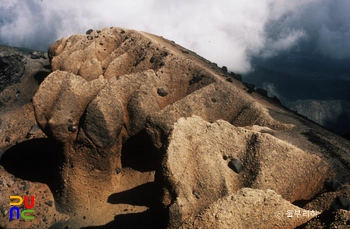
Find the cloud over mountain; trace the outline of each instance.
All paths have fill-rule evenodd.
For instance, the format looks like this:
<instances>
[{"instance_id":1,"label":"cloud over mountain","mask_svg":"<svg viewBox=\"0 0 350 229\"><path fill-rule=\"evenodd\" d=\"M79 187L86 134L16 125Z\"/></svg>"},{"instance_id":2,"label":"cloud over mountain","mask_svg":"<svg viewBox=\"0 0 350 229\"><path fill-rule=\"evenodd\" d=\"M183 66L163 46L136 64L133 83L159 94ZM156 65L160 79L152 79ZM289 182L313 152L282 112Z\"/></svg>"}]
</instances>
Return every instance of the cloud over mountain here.
<instances>
[{"instance_id":1,"label":"cloud over mountain","mask_svg":"<svg viewBox=\"0 0 350 229\"><path fill-rule=\"evenodd\" d=\"M62 1L34 0L23 1L17 0L2 0L0 4L0 43L15 46L24 46L29 48L45 50L53 42L63 36L67 37L76 33L82 33L91 28L96 29L113 26L126 27L158 34L173 40L182 45L195 51L206 58L216 62L220 65L226 65L232 70L239 72L248 72L251 68L250 61L253 56L267 57L277 55L280 51L284 51L294 48L308 49L308 52L315 52L322 55L340 59L350 57L350 30L349 17L350 4L348 0L305 0L287 1L267 0L251 2L240 0L233 1L227 0L216 2L207 0L201 1L170 1L152 0L148 1L138 0L132 1L92 0Z\"/></svg>"}]
</instances>

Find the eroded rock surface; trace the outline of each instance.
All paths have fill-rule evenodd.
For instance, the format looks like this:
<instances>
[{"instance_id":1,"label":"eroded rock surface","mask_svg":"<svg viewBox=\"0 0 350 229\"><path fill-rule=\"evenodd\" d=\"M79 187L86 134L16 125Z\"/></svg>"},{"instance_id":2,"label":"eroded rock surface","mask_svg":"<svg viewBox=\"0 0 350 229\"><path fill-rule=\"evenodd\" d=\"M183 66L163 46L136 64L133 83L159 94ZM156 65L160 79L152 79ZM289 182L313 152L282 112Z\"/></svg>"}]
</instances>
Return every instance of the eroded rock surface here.
<instances>
[{"instance_id":1,"label":"eroded rock surface","mask_svg":"<svg viewBox=\"0 0 350 229\"><path fill-rule=\"evenodd\" d=\"M0 94L0 100L10 93L18 110L4 112L0 124L7 131L1 131L5 151L0 162L23 180L47 183L54 197L57 209L70 216L69 220L52 221L53 228L134 228L177 228L181 227L250 228L248 217L257 219L256 224L264 224L268 228L280 227L291 228L314 221L309 217L294 219L280 219L271 213L277 205L281 210L303 210L299 203L306 202L322 211L330 210L324 205L332 197L324 186L325 179L337 179L342 185L349 181L350 145L347 141L287 110L273 100L256 92L251 85L242 85L239 75L227 72L227 68L221 68L171 41L148 33L112 27L60 39L49 48L48 55L52 71L49 76L44 72L35 76L40 86L39 90L31 84L21 89L21 109L13 94L16 85ZM48 173L36 168L28 175L12 164L24 154L18 151L25 151L26 157L43 158L37 163L45 163ZM19 109L26 112L26 131L20 134L14 126L18 118ZM310 201L320 196L324 192L328 199L320 204ZM33 134L29 134L35 125L34 116L40 129ZM49 60L29 59L30 63L44 63ZM23 142L17 141L19 134L31 139ZM33 97L34 112L28 101ZM259 211L253 212L253 206L259 206Z\"/></svg>"},{"instance_id":2,"label":"eroded rock surface","mask_svg":"<svg viewBox=\"0 0 350 229\"><path fill-rule=\"evenodd\" d=\"M169 209L169 219L171 227L176 228L191 215L202 210L211 203L244 187L249 187L257 189L270 189L274 190L287 200L291 202L302 199L310 199L318 193L322 188L330 168L322 159L317 156L309 154L268 134L250 130L240 127L236 127L223 120L219 120L211 124L196 116L188 118L180 118L173 126L171 135L167 137L168 141L163 157L162 164L160 168L161 179L160 183L167 184L163 193L163 207ZM237 174L228 165L232 158L240 160L244 166L241 173Z\"/></svg>"},{"instance_id":3,"label":"eroded rock surface","mask_svg":"<svg viewBox=\"0 0 350 229\"><path fill-rule=\"evenodd\" d=\"M318 216L319 213L310 213L310 211L297 207L284 199L274 191L269 189L265 190L259 190L255 189L243 188L232 194L228 195L209 205L210 206L197 215L188 219L180 228L238 228L236 229L253 228L269 229L276 228L295 228L313 218ZM296 212L301 214L297 216L293 214L297 213Z\"/></svg>"}]
</instances>

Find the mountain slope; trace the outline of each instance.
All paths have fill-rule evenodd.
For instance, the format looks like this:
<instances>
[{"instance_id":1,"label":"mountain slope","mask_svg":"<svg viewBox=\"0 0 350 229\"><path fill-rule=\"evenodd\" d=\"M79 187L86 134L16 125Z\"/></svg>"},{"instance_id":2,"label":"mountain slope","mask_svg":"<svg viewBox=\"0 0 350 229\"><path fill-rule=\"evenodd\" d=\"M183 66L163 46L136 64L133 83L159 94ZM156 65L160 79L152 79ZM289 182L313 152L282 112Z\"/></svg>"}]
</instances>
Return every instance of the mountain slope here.
<instances>
[{"instance_id":1,"label":"mountain slope","mask_svg":"<svg viewBox=\"0 0 350 229\"><path fill-rule=\"evenodd\" d=\"M211 225L222 228L245 227L250 216L257 220L254 224L269 228L292 228L316 224L313 219L317 215L330 209L330 205L313 202L322 193L333 193L328 202L339 196L346 199L350 197L341 193L338 189L346 190L349 177L349 142L283 107L272 99L262 95L244 85L231 74L205 59L167 39L143 32L119 28L105 28L61 39L50 46L49 55L52 73L43 80L31 101L24 105L34 107L23 113L28 117L33 116L45 136L14 144L12 137L1 157L0 164L6 169L1 174L8 180L12 179L11 174L30 183L38 182L49 187L54 197L54 206L61 214L56 223L50 221L55 219L54 213L40 214L32 222L32 228L47 227L49 223L54 228L168 228L194 228L198 225ZM23 105L14 103L10 109L0 111L19 122L25 118L12 114ZM288 209L299 212L317 210L315 214L291 219L287 217ZM13 193L25 194L20 186L2 187L4 196ZM16 220L9 222L6 216L0 220L0 227L21 226ZM219 206L241 205L249 202L247 206L223 212ZM26 172L27 159L37 166ZM11 134L19 139L23 136L14 127ZM8 203L5 197L0 205L4 210ZM316 209L303 208L306 203ZM332 213L337 214L340 207L333 209ZM257 211L255 202L263 208ZM234 221L229 219L232 214L236 215ZM319 220L326 222L322 214ZM213 211L214 218L207 214ZM342 223L335 220L333 224Z\"/></svg>"}]
</instances>

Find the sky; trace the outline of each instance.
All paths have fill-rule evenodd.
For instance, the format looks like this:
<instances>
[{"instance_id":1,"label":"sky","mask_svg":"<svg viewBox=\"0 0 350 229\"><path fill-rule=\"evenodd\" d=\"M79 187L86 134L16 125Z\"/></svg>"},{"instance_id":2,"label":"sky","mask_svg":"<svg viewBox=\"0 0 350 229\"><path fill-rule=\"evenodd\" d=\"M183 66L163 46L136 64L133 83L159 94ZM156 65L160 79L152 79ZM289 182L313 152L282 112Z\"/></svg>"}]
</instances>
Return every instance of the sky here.
<instances>
[{"instance_id":1,"label":"sky","mask_svg":"<svg viewBox=\"0 0 350 229\"><path fill-rule=\"evenodd\" d=\"M303 63L292 62L302 56L309 56L314 60L321 58L327 63L343 63L350 60L350 0L261 0L257 1L237 0L221 0L217 1L207 0L167 0L32 0L0 0L0 44L46 51L50 44L62 37L67 37L79 33L84 33L89 29L99 29L112 26L141 30L162 36L198 53L205 58L222 66L226 66L232 71L243 74L253 70L254 64L265 60L279 60L284 57L290 66Z\"/></svg>"}]
</instances>

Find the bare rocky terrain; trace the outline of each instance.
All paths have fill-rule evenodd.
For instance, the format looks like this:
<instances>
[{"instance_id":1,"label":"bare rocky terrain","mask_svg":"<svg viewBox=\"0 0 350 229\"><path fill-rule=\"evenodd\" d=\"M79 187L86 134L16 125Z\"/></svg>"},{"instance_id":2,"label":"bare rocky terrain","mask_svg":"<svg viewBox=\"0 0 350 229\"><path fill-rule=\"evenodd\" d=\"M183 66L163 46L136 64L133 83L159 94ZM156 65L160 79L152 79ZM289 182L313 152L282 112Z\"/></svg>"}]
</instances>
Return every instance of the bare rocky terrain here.
<instances>
[{"instance_id":1,"label":"bare rocky terrain","mask_svg":"<svg viewBox=\"0 0 350 229\"><path fill-rule=\"evenodd\" d=\"M6 61L0 66L2 75L6 76L0 96L1 105L0 110L0 227L7 228L347 228L350 224L350 189L349 182L350 142L284 107L276 100L242 82L240 76L232 73L165 38L139 31L110 27L60 39L50 46L48 54L26 53L7 47L1 47L1 57ZM9 220L9 195L35 195L35 220ZM13 74L17 75L14 81L9 80Z\"/></svg>"}]
</instances>

